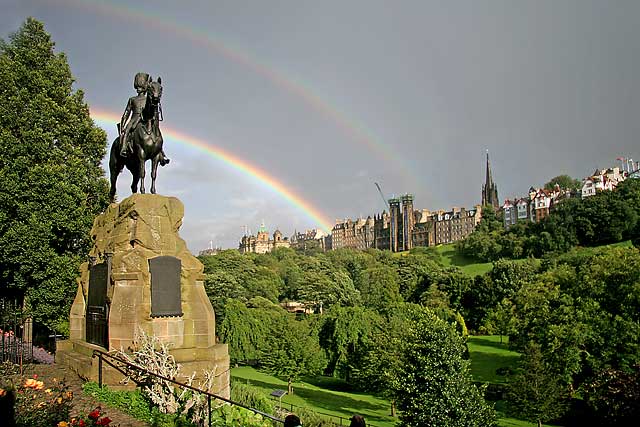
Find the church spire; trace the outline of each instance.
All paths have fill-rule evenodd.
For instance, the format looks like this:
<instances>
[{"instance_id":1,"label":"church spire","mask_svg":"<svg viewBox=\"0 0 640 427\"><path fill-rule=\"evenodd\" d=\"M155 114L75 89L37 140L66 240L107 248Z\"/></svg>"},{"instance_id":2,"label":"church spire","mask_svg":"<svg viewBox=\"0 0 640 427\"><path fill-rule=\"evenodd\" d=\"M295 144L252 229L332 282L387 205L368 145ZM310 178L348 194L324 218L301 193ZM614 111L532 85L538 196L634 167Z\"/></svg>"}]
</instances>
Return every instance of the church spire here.
<instances>
[{"instance_id":1,"label":"church spire","mask_svg":"<svg viewBox=\"0 0 640 427\"><path fill-rule=\"evenodd\" d=\"M485 182L482 189L482 205L492 205L496 211L499 209L499 203L497 191L497 187L493 181L489 158L489 151L487 148L486 155L486 173Z\"/></svg>"},{"instance_id":2,"label":"church spire","mask_svg":"<svg viewBox=\"0 0 640 427\"><path fill-rule=\"evenodd\" d=\"M486 185L493 182L492 177L489 158L489 151L487 148L486 153L486 174L485 185Z\"/></svg>"}]
</instances>

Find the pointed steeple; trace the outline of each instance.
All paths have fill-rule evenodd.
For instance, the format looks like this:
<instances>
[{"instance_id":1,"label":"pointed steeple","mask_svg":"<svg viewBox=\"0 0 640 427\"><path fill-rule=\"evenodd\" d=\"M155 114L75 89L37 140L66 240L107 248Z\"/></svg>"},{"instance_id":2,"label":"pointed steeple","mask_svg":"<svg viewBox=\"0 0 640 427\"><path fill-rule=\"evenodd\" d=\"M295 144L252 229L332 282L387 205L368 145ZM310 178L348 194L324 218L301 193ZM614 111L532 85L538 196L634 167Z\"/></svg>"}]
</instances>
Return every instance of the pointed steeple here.
<instances>
[{"instance_id":1,"label":"pointed steeple","mask_svg":"<svg viewBox=\"0 0 640 427\"><path fill-rule=\"evenodd\" d=\"M488 184L493 182L489 158L489 151L487 148L486 153L486 174L485 185L489 185Z\"/></svg>"},{"instance_id":2,"label":"pointed steeple","mask_svg":"<svg viewBox=\"0 0 640 427\"><path fill-rule=\"evenodd\" d=\"M496 211L499 209L499 202L498 198L497 187L493 181L491 168L489 158L489 152L487 148L486 155L486 173L485 182L482 188L482 206L492 205Z\"/></svg>"}]
</instances>

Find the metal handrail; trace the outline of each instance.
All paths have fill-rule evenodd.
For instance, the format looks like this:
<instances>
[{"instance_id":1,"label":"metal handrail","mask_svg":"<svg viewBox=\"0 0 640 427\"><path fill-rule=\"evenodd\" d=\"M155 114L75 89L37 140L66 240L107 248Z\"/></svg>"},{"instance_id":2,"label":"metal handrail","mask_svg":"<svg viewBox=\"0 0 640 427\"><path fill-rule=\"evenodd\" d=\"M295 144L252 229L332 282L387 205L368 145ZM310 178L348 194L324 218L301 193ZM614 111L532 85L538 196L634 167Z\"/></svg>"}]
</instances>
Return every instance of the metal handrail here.
<instances>
[{"instance_id":1,"label":"metal handrail","mask_svg":"<svg viewBox=\"0 0 640 427\"><path fill-rule=\"evenodd\" d=\"M323 418L328 418L334 425L333 418L340 420L339 421L341 427L343 419L346 423L350 423L350 419L342 416L328 413L315 410L313 410L316 414L325 416ZM288 406L293 412L293 408L307 409L306 407L298 405L291 403L285 402L280 406ZM371 421L366 421L367 426L374 427L378 427L378 425L370 422ZM278 402L273 398L270 399Z\"/></svg>"},{"instance_id":2,"label":"metal handrail","mask_svg":"<svg viewBox=\"0 0 640 427\"><path fill-rule=\"evenodd\" d=\"M98 349L93 349L93 358L97 355L99 364L98 369L98 382L100 387L102 387L102 363L103 361L125 375L127 373L113 363L108 359L111 359L156 377L162 380L167 381L184 388L201 393L207 396L209 426L211 426L211 399L213 398L248 410L277 422L284 424L284 421L272 415L232 400L198 388L189 385L150 371L145 368Z\"/></svg>"}]
</instances>

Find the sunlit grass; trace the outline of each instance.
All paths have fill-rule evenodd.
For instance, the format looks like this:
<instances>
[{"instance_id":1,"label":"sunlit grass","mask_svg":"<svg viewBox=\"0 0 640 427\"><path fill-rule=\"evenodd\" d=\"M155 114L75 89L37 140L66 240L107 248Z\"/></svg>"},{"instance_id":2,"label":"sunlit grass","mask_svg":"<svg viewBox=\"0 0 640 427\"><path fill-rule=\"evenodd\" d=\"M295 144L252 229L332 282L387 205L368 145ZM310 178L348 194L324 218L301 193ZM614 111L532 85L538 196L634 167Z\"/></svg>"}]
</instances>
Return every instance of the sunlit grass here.
<instances>
[{"instance_id":1,"label":"sunlit grass","mask_svg":"<svg viewBox=\"0 0 640 427\"><path fill-rule=\"evenodd\" d=\"M499 336L469 336L468 345L471 356L471 370L474 380L482 382L503 383L506 381L506 376L498 375L496 371L500 368L515 368L519 358L519 354L508 349L508 338L504 336L501 344Z\"/></svg>"},{"instance_id":2,"label":"sunlit grass","mask_svg":"<svg viewBox=\"0 0 640 427\"><path fill-rule=\"evenodd\" d=\"M364 393L351 392L347 383L338 379L326 377L325 376L294 383L294 395L284 395L282 401L285 408L290 404L306 407L314 411L348 418L354 414L361 414L367 419L368 425L394 427L396 420L389 416L390 406L388 400ZM518 353L508 349L507 337L503 337L502 344L499 336L471 336L468 343L471 360L471 370L474 380L480 382L503 383L507 381L505 377L496 373L497 368L508 367L514 368L519 357ZM276 389L287 389L287 382L249 367L235 367L231 372L233 381L247 382L264 390L267 395ZM532 423L507 417L498 407L498 418L498 425L505 427L523 427L536 426Z\"/></svg>"},{"instance_id":3,"label":"sunlit grass","mask_svg":"<svg viewBox=\"0 0 640 427\"><path fill-rule=\"evenodd\" d=\"M445 266L453 266L458 267L465 273L471 276L481 275L487 273L492 269L493 265L491 262L485 263L481 263L474 259L465 256L457 252L454 244L449 244L445 245L436 246L436 250L441 256L441 263Z\"/></svg>"},{"instance_id":4,"label":"sunlit grass","mask_svg":"<svg viewBox=\"0 0 640 427\"><path fill-rule=\"evenodd\" d=\"M291 404L305 407L319 413L324 413L345 418L344 425L348 425L347 419L356 413L364 416L368 425L383 427L391 427L395 425L396 420L390 416L390 403L386 400L369 394L347 391L348 385L343 381L331 378L320 377L316 379L307 379L293 384L294 391L293 395L286 395L282 397L283 408L289 408L286 404ZM232 381L239 381L247 383L264 390L267 395L277 389L287 390L287 382L283 380L259 371L250 367L239 367L231 369Z\"/></svg>"}]
</instances>

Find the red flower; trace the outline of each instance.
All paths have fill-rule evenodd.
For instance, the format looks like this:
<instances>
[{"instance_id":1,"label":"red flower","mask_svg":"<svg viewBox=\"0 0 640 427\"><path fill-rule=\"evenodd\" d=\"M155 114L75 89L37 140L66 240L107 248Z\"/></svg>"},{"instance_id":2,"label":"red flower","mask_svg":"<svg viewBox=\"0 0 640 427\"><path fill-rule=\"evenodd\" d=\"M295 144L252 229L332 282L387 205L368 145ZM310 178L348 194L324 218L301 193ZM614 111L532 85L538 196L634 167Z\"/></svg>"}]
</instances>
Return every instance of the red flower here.
<instances>
[{"instance_id":1,"label":"red flower","mask_svg":"<svg viewBox=\"0 0 640 427\"><path fill-rule=\"evenodd\" d=\"M112 420L110 418L106 417L104 417L96 422L97 425L102 426L109 426Z\"/></svg>"},{"instance_id":2,"label":"red flower","mask_svg":"<svg viewBox=\"0 0 640 427\"><path fill-rule=\"evenodd\" d=\"M79 422L79 427L85 427L86 425L84 420L82 418Z\"/></svg>"},{"instance_id":3,"label":"red flower","mask_svg":"<svg viewBox=\"0 0 640 427\"><path fill-rule=\"evenodd\" d=\"M98 419L100 415L100 410L98 409L94 409L88 416L88 417L94 420L96 420Z\"/></svg>"}]
</instances>

